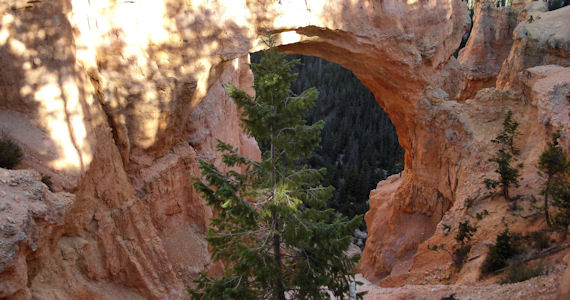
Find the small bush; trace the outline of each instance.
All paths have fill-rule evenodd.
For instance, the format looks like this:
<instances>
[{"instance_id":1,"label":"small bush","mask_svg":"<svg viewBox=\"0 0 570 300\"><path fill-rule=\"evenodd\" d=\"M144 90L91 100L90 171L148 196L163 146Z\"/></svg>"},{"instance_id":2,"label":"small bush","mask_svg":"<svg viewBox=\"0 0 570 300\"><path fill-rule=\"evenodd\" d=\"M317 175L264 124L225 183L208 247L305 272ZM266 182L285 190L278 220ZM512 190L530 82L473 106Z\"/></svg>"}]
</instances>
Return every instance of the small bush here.
<instances>
[{"instance_id":1,"label":"small bush","mask_svg":"<svg viewBox=\"0 0 570 300\"><path fill-rule=\"evenodd\" d=\"M458 232L455 238L455 239L463 245L464 245L466 241L470 241L472 237L477 230L477 226L471 226L469 222L469 220L467 220L467 221L459 223Z\"/></svg>"},{"instance_id":2,"label":"small bush","mask_svg":"<svg viewBox=\"0 0 570 300\"><path fill-rule=\"evenodd\" d=\"M471 249L471 245L468 244L454 250L452 257L454 263L458 270L461 270L462 267L466 261L469 253Z\"/></svg>"},{"instance_id":3,"label":"small bush","mask_svg":"<svg viewBox=\"0 0 570 300\"><path fill-rule=\"evenodd\" d=\"M8 138L0 138L0 168L12 169L19 164L22 159L23 155L20 147Z\"/></svg>"},{"instance_id":4,"label":"small bush","mask_svg":"<svg viewBox=\"0 0 570 300\"><path fill-rule=\"evenodd\" d=\"M442 300L460 300L457 298L455 298L455 294L451 294L450 296L445 296L439 299Z\"/></svg>"},{"instance_id":5,"label":"small bush","mask_svg":"<svg viewBox=\"0 0 570 300\"><path fill-rule=\"evenodd\" d=\"M51 192L54 192L53 188L53 184L51 180L51 177L47 175L42 175L41 180L41 182L45 184Z\"/></svg>"},{"instance_id":6,"label":"small bush","mask_svg":"<svg viewBox=\"0 0 570 300\"><path fill-rule=\"evenodd\" d=\"M519 252L515 244L516 236L515 236L509 232L508 227L505 231L497 236L495 245L489 248L489 252L485 260L482 265L481 270L482 274L487 274L492 272L503 268L507 266L507 261Z\"/></svg>"},{"instance_id":7,"label":"small bush","mask_svg":"<svg viewBox=\"0 0 570 300\"><path fill-rule=\"evenodd\" d=\"M476 218L479 220L482 220L484 217L489 215L489 213L487 209L484 209L483 211L476 214Z\"/></svg>"},{"instance_id":8,"label":"small bush","mask_svg":"<svg viewBox=\"0 0 570 300\"><path fill-rule=\"evenodd\" d=\"M563 184L565 185L556 186L553 195L554 199L553 206L557 208L558 212L555 216L554 221L554 225L566 235L570 224L570 184Z\"/></svg>"},{"instance_id":9,"label":"small bush","mask_svg":"<svg viewBox=\"0 0 570 300\"><path fill-rule=\"evenodd\" d=\"M526 236L525 239L529 241L532 245L533 248L536 249L540 250L548 248L550 246L550 242L549 237L547 233L543 231L536 231L538 232L533 232Z\"/></svg>"},{"instance_id":10,"label":"small bush","mask_svg":"<svg viewBox=\"0 0 570 300\"><path fill-rule=\"evenodd\" d=\"M507 272L505 276L500 283L503 284L515 283L525 281L534 277L540 276L544 273L545 269L544 265L541 263L536 266L537 267L532 267L521 264L508 268Z\"/></svg>"},{"instance_id":11,"label":"small bush","mask_svg":"<svg viewBox=\"0 0 570 300\"><path fill-rule=\"evenodd\" d=\"M435 251L444 250L445 248L443 244L437 245L432 245L428 244L427 247L430 250Z\"/></svg>"}]
</instances>

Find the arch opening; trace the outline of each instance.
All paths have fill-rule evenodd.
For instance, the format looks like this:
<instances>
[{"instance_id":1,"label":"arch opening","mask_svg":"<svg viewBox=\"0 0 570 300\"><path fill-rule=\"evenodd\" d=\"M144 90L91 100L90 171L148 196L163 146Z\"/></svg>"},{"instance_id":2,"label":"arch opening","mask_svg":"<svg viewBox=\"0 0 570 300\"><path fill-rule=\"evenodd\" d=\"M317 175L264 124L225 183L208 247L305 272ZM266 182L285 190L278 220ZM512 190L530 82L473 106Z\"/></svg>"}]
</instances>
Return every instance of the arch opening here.
<instances>
[{"instance_id":1,"label":"arch opening","mask_svg":"<svg viewBox=\"0 0 570 300\"><path fill-rule=\"evenodd\" d=\"M318 57L299 55L286 55L287 60L296 59L300 61L293 70L298 76L291 86L292 93L297 95L308 88L315 87L320 92L314 108L310 109L306 117L309 124L322 120L326 122L322 132L320 144L306 162L311 167L317 169L324 168L328 170L324 184L335 187L334 195L327 205L350 218L359 215L364 215L369 209L368 203L370 191L377 187L378 182L384 180L390 175L402 172L404 151L399 145L396 131L389 118L375 99L374 95L368 90L352 72L337 64ZM263 55L261 51L250 55L251 63L258 63ZM366 226L364 222L360 229L365 230Z\"/></svg>"},{"instance_id":2,"label":"arch opening","mask_svg":"<svg viewBox=\"0 0 570 300\"><path fill-rule=\"evenodd\" d=\"M306 27L294 31L301 36L299 40L289 43L283 38L284 32L276 34L279 50L289 54L315 56L338 64L352 72L373 95L378 105L386 112L395 128L399 144L404 150L404 169L400 177L378 182L377 188L370 193L368 209L365 213L368 235L358 270L368 279L377 283L384 279L389 280L391 276L406 272L414 263L414 256L420 244L435 234L437 225L456 200L457 191L462 188L458 179L464 171L461 162L462 158L468 155L462 145L462 140L467 134L453 107L453 99L461 86L462 72L452 55L456 47L448 45L443 50L428 53L411 51L412 46L405 41L398 41L397 46L388 42L381 44L367 44L356 36L321 28Z\"/></svg>"}]
</instances>

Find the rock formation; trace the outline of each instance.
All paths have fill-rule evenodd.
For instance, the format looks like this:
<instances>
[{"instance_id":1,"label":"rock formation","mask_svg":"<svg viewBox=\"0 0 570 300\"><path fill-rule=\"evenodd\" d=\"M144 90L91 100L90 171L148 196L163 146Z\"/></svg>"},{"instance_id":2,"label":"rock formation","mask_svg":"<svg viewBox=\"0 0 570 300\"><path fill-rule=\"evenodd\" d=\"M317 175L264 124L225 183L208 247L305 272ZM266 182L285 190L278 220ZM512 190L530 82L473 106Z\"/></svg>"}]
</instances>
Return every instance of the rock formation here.
<instances>
[{"instance_id":1,"label":"rock formation","mask_svg":"<svg viewBox=\"0 0 570 300\"><path fill-rule=\"evenodd\" d=\"M535 134L521 144L526 163L535 159L553 122L567 120L568 103L563 101L568 93L568 81L558 81L552 77L567 74L568 37L563 28L543 43L548 55L543 59L526 60L536 40L515 36L512 49L497 76L495 65L489 77L498 76L501 88L515 86L514 90L478 89L490 83L465 85L480 79L472 71L489 56L476 48L489 43L484 40L473 41L463 53L468 70L452 57L469 23L463 0L395 1L302 1L298 0L222 1L62 1L0 1L0 130L24 148L25 160L18 168L33 169L52 178L55 190L74 194L65 209L47 205L48 215L61 213L61 220L33 225L41 233L35 250L18 241L18 259L7 261L0 273L0 286L8 286L0 295L15 299L44 298L141 299L175 299L185 297L185 289L198 270L216 271L210 264L203 236L211 212L191 186L191 178L198 175L196 159L219 160L214 150L216 137L233 144L250 157L260 156L255 142L239 131L237 110L222 88L227 81L246 89L251 85L251 73L246 65L248 52L260 50L259 37L266 32L274 32L283 51L323 57L349 68L372 92L393 121L406 154L406 169L401 179L380 185L366 219L370 230L361 265L364 275L376 281L389 274L413 278L413 274L434 269L420 243L441 237L440 220L462 217L465 202L481 189L480 175L492 173L484 155L506 109L513 108L526 123L524 134ZM547 25L563 22L569 7L537 16L535 23L519 25L514 32L531 34ZM563 65L528 70L527 79L522 80L518 72L546 63ZM500 37L507 36L512 17L507 16ZM9 272L17 272L24 280L14 284ZM454 101L457 94L465 95L472 100ZM470 60L467 54L480 52L481 57ZM494 64L508 56L498 52ZM11 178L21 171L6 171ZM17 232L26 232L26 226L20 226Z\"/></svg>"},{"instance_id":2,"label":"rock formation","mask_svg":"<svg viewBox=\"0 0 570 300\"><path fill-rule=\"evenodd\" d=\"M525 12L525 19L517 26L513 33L513 45L506 60L502 63L502 68L497 80L497 87L503 89L512 88L517 89L519 74L528 68L533 66L554 64L566 67L570 66L570 56L568 52L570 48L570 42L568 38L570 35L570 28L567 27L568 7L548 12Z\"/></svg>"},{"instance_id":3,"label":"rock formation","mask_svg":"<svg viewBox=\"0 0 570 300\"><path fill-rule=\"evenodd\" d=\"M562 143L566 149L570 149L569 139L570 81L568 63L569 47L562 42L570 38L567 29L551 24L563 24L570 11L569 7L546 13L533 13L537 17L533 23L522 21L515 29L515 41L508 55L479 53L481 45L475 42L487 40L479 38L477 25L485 27L485 23L477 22L470 41L460 55L460 60L467 64L466 88L460 95L474 94L465 101L445 101L436 111L444 112L461 122L460 130L452 131L446 126L441 127L449 138L459 141L463 148L455 147L469 153L458 151L454 155L460 155L460 160L444 156L432 162L442 165L450 160L458 162L453 177L435 177L454 186L453 203L448 207L443 207L440 215L435 217L427 212L421 220L407 214L407 209L397 209L398 203L402 203L408 169L404 172L401 186L395 192L392 186L381 182L376 190L370 193L370 211L365 215L370 234L360 265L360 270L368 279L386 286L397 286L406 283L427 284L453 281L459 283L471 283L479 279L479 268L487 246L493 243L496 235L507 226L527 233L529 224L522 218L512 217L504 202L488 202L482 179L494 177L492 165L486 162L495 149L490 142L496 135L507 110L512 110L520 125L521 135L516 145L522 149L521 160L524 166L521 187L517 192L527 197L539 194L541 180L536 171L537 160L552 131L557 128L562 128ZM484 209L495 212L493 216L477 223L480 229L474 237L474 243L480 247L473 250L473 261L465 266L462 272L451 279L451 259L445 251L435 252L428 249L429 245L443 245L448 249L453 249L455 231L450 234L444 232L444 225L455 225L467 219L475 220L473 216ZM545 39L554 41L536 44L533 39L518 39L516 35L526 31L528 26L544 32L550 32ZM480 58L491 55L505 59L499 75L493 59ZM474 70L491 70L482 82L472 75ZM498 76L497 85L505 90L495 88L491 78ZM408 242L415 238L422 240L419 246ZM476 53L478 57L467 60L467 53ZM520 66L520 62L526 62L524 66L512 71L511 66ZM533 58L536 52L551 54ZM501 74L513 74L507 81ZM551 62L559 62L559 65L542 65ZM524 9L521 14L530 14ZM494 87L481 88L488 84ZM379 210L378 205L387 205ZM502 14L495 14L501 20ZM417 232L410 238L410 232ZM513 49L526 49L519 52ZM500 12L500 8L491 8ZM488 14L480 9L481 14ZM430 207L427 203L422 208Z\"/></svg>"},{"instance_id":4,"label":"rock formation","mask_svg":"<svg viewBox=\"0 0 570 300\"><path fill-rule=\"evenodd\" d=\"M511 7L505 7L497 8L491 3L479 2L475 8L473 23L473 27L466 47L461 50L458 57L458 61L467 69L467 77L462 93L457 98L462 100L473 97L477 91L483 88L494 87L498 75L501 69L502 62L506 59L513 42L512 37L513 30L517 24L517 11Z\"/></svg>"},{"instance_id":5,"label":"rock formation","mask_svg":"<svg viewBox=\"0 0 570 300\"><path fill-rule=\"evenodd\" d=\"M0 204L0 232L2 239L0 246L0 297L30 298L30 292L26 287L28 276L34 276L39 270L29 265L28 261L34 261L35 253L42 252L55 246L50 238L56 234L57 228L64 224L66 214L76 198L71 194L63 192L55 194L49 191L47 186L41 183L39 174L35 171L25 170L10 171L0 168L0 195L2 200Z\"/></svg>"}]
</instances>

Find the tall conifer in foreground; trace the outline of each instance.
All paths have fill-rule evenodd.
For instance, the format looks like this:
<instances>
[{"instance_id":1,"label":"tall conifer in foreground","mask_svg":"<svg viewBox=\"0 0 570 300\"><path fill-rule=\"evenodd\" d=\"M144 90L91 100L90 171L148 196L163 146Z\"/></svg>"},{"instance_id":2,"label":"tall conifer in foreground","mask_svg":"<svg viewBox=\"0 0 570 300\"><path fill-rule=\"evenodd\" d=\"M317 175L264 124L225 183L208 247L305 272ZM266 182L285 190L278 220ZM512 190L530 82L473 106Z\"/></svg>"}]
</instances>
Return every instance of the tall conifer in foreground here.
<instances>
[{"instance_id":1,"label":"tall conifer in foreground","mask_svg":"<svg viewBox=\"0 0 570 300\"><path fill-rule=\"evenodd\" d=\"M305 122L304 117L307 109L313 105L317 94L316 89L309 89L297 96L291 95L290 85L297 75L291 73L291 68L298 61L286 61L283 55L273 49L273 41L265 42L270 48L259 64L253 64L254 76L255 99L233 86L228 87L229 94L242 111L242 125L245 131L256 139L264 151L260 162L253 161L238 154L237 149L219 141L217 148L223 154L223 163L233 170L223 173L212 164L201 160L200 167L205 182L196 181L195 186L216 213L216 217L212 219L207 238L212 260L223 262L225 268L223 278L214 278L201 273L195 290L191 291L192 299L287 299L320 299L330 299L329 292L340 298L348 298L350 284L354 279L354 268L359 257L348 257L345 253L351 241L352 234L359 225L362 216L357 216L350 220L337 214L334 210L324 208L332 193L332 188L319 185L324 175L324 170L315 170L299 164L299 160L308 157L319 142L324 121L310 125ZM241 174L236 169L244 170Z\"/></svg>"}]
</instances>

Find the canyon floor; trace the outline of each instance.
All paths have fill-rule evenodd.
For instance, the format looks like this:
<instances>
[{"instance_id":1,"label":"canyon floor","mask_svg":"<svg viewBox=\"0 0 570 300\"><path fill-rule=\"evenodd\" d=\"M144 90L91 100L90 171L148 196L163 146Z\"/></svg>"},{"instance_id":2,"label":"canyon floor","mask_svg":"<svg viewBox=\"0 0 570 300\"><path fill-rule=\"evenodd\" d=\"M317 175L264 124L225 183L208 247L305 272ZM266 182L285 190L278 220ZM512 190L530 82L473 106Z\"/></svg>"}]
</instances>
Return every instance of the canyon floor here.
<instances>
[{"instance_id":1,"label":"canyon floor","mask_svg":"<svg viewBox=\"0 0 570 300\"><path fill-rule=\"evenodd\" d=\"M486 284L480 283L476 285L407 285L395 288L383 288L369 282L359 274L357 279L365 284L357 288L359 292L366 291L369 293L363 297L366 300L395 300L414 299L437 300L454 295L455 299L468 300L505 299L518 299L539 300L556 299L556 295L560 282L562 272L559 270L547 275L536 277L526 281L512 284Z\"/></svg>"}]
</instances>

